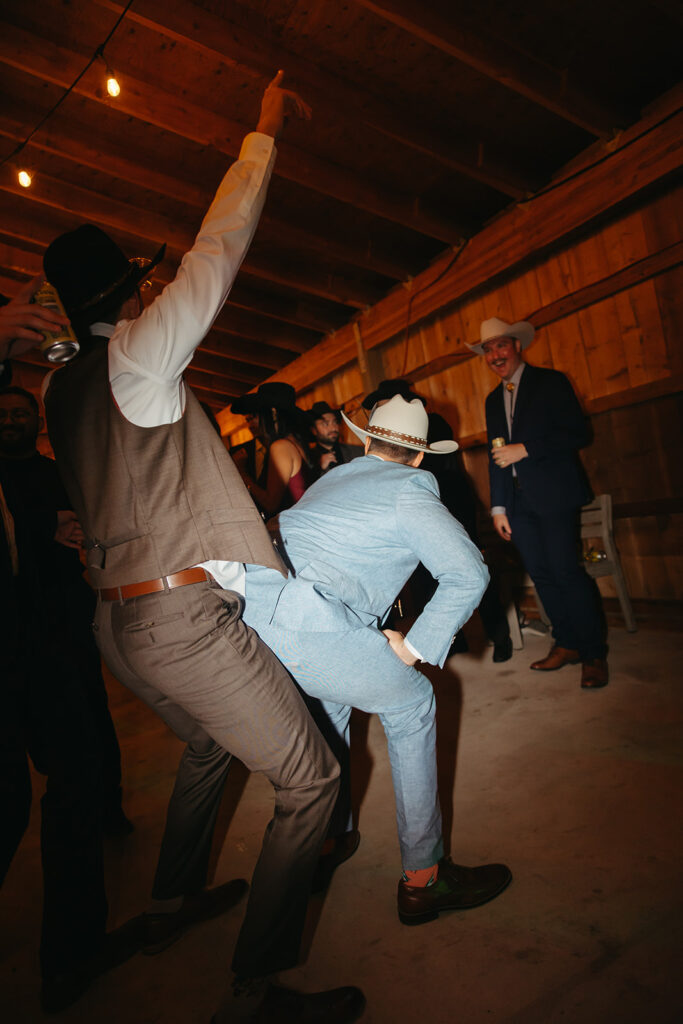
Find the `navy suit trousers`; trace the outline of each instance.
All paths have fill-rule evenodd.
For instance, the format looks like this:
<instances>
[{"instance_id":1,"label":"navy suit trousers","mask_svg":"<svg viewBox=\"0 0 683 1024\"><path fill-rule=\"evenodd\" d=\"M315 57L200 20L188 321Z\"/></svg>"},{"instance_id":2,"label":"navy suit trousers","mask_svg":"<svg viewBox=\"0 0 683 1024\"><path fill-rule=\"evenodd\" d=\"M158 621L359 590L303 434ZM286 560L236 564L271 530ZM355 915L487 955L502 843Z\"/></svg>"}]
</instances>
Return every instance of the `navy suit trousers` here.
<instances>
[{"instance_id":1,"label":"navy suit trousers","mask_svg":"<svg viewBox=\"0 0 683 1024\"><path fill-rule=\"evenodd\" d=\"M596 587L579 562L578 539L578 509L562 509L540 515L531 508L521 489L515 491L514 507L508 516L512 533L512 541L520 552L526 569L531 577L552 624L553 639L558 646L578 650L582 661L606 656L603 619Z\"/></svg>"}]
</instances>

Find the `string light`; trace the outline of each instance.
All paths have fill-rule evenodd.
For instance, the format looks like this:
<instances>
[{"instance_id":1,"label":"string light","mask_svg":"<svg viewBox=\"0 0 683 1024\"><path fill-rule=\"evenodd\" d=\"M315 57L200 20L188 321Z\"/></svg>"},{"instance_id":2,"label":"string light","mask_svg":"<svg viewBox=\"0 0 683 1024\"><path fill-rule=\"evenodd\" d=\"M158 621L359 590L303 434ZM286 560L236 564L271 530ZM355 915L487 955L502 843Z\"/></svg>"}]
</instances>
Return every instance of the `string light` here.
<instances>
[{"instance_id":1,"label":"string light","mask_svg":"<svg viewBox=\"0 0 683 1024\"><path fill-rule=\"evenodd\" d=\"M113 71L108 70L107 75L107 91L110 96L114 98L118 97L120 95L121 89L120 85Z\"/></svg>"},{"instance_id":2,"label":"string light","mask_svg":"<svg viewBox=\"0 0 683 1024\"><path fill-rule=\"evenodd\" d=\"M56 111L71 93L96 60L100 58L104 61L103 51L105 47L109 42L135 0L127 0L126 4L103 43L96 49L86 65L60 97L40 120L24 140L17 144L13 151L0 160L0 168L18 156L36 134ZM107 66L107 91L110 96L115 97L121 93L120 85L113 71ZM32 175L24 169L20 169L17 175L20 185L26 189L32 185Z\"/></svg>"},{"instance_id":3,"label":"string light","mask_svg":"<svg viewBox=\"0 0 683 1024\"><path fill-rule=\"evenodd\" d=\"M115 98L119 96L121 91L120 84L113 69L109 66L104 56L104 43L96 52L96 56L100 58L105 65L106 73L106 83L107 91L110 97Z\"/></svg>"}]
</instances>

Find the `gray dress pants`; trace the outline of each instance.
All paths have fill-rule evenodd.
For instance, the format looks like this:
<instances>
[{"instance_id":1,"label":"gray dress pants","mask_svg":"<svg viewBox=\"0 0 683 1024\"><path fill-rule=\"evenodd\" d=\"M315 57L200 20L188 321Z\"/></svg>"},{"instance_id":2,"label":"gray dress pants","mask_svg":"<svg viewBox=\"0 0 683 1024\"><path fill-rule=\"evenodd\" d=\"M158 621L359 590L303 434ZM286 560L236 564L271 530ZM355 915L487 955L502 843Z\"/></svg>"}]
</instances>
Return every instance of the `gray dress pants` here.
<instances>
[{"instance_id":1,"label":"gray dress pants","mask_svg":"<svg viewBox=\"0 0 683 1024\"><path fill-rule=\"evenodd\" d=\"M337 793L339 768L284 667L241 618L242 598L208 581L120 602L98 602L94 629L98 645L111 673L158 713L187 746L180 763L168 813L152 895L162 900L198 891L205 883L212 833L231 757L235 755L252 771L263 771L275 788L275 814L268 825L254 874L246 914L233 959L233 968L239 977L259 976L293 966L297 960L311 880Z\"/></svg>"}]
</instances>

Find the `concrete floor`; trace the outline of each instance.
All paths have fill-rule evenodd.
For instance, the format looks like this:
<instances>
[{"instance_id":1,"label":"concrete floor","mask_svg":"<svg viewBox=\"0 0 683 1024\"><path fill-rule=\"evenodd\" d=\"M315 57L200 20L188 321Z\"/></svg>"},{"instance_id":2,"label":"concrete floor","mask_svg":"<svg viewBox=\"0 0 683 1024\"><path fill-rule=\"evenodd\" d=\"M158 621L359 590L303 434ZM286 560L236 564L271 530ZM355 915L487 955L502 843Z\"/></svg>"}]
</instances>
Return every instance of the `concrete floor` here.
<instances>
[{"instance_id":1,"label":"concrete floor","mask_svg":"<svg viewBox=\"0 0 683 1024\"><path fill-rule=\"evenodd\" d=\"M441 788L446 828L454 859L466 865L501 859L511 865L515 881L501 897L486 906L410 929L398 923L394 901L399 865L390 777L383 734L377 719L358 719L356 767L362 841L355 858L339 869L325 898L312 900L305 963L285 979L308 991L350 982L364 987L368 1004L363 1023L480 1024L672 1024L683 1020L680 973L683 945L682 806L683 642L674 632L610 630L612 682L604 691L581 692L578 666L547 675L529 672L528 663L546 652L548 640L525 630L526 647L505 664L493 666L488 649L451 658L445 672L433 674L438 697ZM72 1024L207 1024L220 996L243 909L198 927L156 958L139 955L101 979L59 1020ZM106 845L111 926L119 925L145 906L180 744L151 713L112 680L111 698L124 756L126 808L137 829L128 839ZM36 778L32 820L0 897L0 1016L8 1024L39 1023L37 948L40 915L39 812L40 779ZM228 783L217 842L214 883L250 874L272 804L269 784L237 768Z\"/></svg>"}]
</instances>

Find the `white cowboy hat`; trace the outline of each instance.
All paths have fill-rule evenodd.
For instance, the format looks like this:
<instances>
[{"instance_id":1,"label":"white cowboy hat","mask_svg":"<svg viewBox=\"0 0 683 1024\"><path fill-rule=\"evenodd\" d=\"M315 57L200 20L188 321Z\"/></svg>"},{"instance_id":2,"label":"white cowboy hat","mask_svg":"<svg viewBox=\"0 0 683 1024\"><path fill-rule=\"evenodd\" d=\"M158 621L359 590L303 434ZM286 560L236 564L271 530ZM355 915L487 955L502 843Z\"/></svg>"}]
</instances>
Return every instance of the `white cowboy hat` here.
<instances>
[{"instance_id":1,"label":"white cowboy hat","mask_svg":"<svg viewBox=\"0 0 683 1024\"><path fill-rule=\"evenodd\" d=\"M373 411L366 430L357 426L342 412L343 419L360 440L370 437L418 451L422 451L434 454L445 454L455 451L458 447L458 443L451 440L437 441L431 444L427 444L428 424L428 415L422 402L417 398L408 402L400 395L395 395Z\"/></svg>"},{"instance_id":2,"label":"white cowboy hat","mask_svg":"<svg viewBox=\"0 0 683 1024\"><path fill-rule=\"evenodd\" d=\"M522 350L527 348L535 336L535 328L530 322L522 321L511 324L496 317L483 321L480 328L480 342L475 344L467 344L468 348L480 355L485 354L482 347L484 343L501 338L511 338L520 340Z\"/></svg>"}]
</instances>

